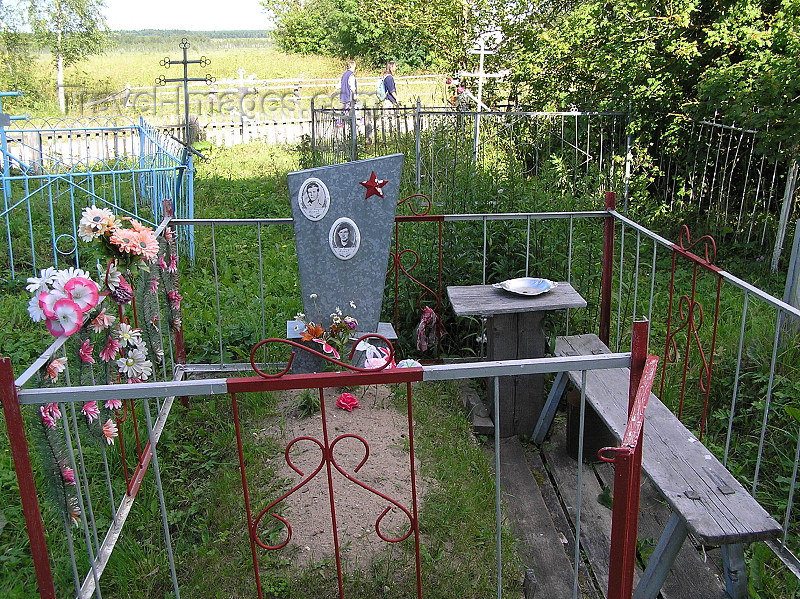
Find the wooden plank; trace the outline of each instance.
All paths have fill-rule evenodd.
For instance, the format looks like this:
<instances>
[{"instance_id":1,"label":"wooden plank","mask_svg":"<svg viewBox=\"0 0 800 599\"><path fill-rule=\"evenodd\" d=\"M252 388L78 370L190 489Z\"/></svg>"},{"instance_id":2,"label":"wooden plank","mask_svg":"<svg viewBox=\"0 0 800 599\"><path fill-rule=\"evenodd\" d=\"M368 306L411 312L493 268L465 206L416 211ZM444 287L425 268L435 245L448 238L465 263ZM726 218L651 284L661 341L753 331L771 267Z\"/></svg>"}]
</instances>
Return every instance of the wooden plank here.
<instances>
[{"instance_id":1,"label":"wooden plank","mask_svg":"<svg viewBox=\"0 0 800 599\"><path fill-rule=\"evenodd\" d=\"M662 599L684 599L689 596L695 599L727 599L724 584L720 577L720 571L702 557L690 542L685 542L677 555L673 567L661 588ZM660 495L649 480L643 479L641 487L638 538L640 542L648 540L653 543L652 548L659 539L669 519L670 510L662 501ZM595 465L596 472L603 484L613 492L614 471L612 464L600 463Z\"/></svg>"},{"instance_id":2,"label":"wooden plank","mask_svg":"<svg viewBox=\"0 0 800 599\"><path fill-rule=\"evenodd\" d=\"M454 311L457 316L475 315L480 316L492 316L498 314L560 310L568 308L582 308L586 306L586 302L568 282L559 282L557 287L548 292L534 296L519 295L495 288L491 285L453 286L447 287L448 296Z\"/></svg>"},{"instance_id":3,"label":"wooden plank","mask_svg":"<svg viewBox=\"0 0 800 599\"><path fill-rule=\"evenodd\" d=\"M565 552L561 537L557 532L541 494L540 489L530 471L521 444L516 436L501 441L500 448L501 463L500 474L503 501L512 523L512 528L518 540L517 547L526 569L532 570L536 580L536 597L570 597L572 593L573 572L571 563Z\"/></svg>"},{"instance_id":4,"label":"wooden plank","mask_svg":"<svg viewBox=\"0 0 800 599\"><path fill-rule=\"evenodd\" d=\"M529 469L537 481L543 481L538 485L543 500L549 512L556 529L556 533L563 546L571 565L574 557L575 541L570 520L565 513L559 495L551 483L550 476L541 456L541 452L538 448L532 449L530 445L525 448L525 454ZM602 595L595 585L587 567L586 561L582 559L579 566L579 582L581 586L581 596L585 599L599 599ZM559 433L563 438L564 432L563 421L558 428ZM547 593L543 593L542 597L551 597Z\"/></svg>"},{"instance_id":5,"label":"wooden plank","mask_svg":"<svg viewBox=\"0 0 800 599\"><path fill-rule=\"evenodd\" d=\"M776 538L781 530L780 526L726 469L671 412L655 395L651 394L647 410L643 450L643 469L673 509L683 517L692 533L702 542L709 545L746 542ZM587 398L615 436L620 439L625 429L627 416L629 372L628 368L587 371ZM584 355L609 351L594 334L557 338L557 355ZM580 386L581 372L569 372L573 384Z\"/></svg>"},{"instance_id":6,"label":"wooden plank","mask_svg":"<svg viewBox=\"0 0 800 599\"><path fill-rule=\"evenodd\" d=\"M611 524L612 517L611 510L597 501L602 489L590 465L584 463L582 481L581 530L580 543L586 554L604 597L606 596L608 587ZM559 490L568 515L574 524L577 511L577 476L578 462L568 456L564 436L554 435L543 451L547 464ZM638 569L634 580L638 580L641 573Z\"/></svg>"}]
</instances>

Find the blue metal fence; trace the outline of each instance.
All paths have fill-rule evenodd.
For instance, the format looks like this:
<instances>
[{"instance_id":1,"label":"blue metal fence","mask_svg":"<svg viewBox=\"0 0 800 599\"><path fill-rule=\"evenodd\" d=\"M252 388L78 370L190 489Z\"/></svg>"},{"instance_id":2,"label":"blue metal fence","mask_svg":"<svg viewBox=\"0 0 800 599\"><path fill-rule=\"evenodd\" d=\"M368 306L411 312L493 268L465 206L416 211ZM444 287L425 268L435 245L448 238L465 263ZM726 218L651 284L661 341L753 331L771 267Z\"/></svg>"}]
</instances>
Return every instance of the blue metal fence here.
<instances>
[{"instance_id":1,"label":"blue metal fence","mask_svg":"<svg viewBox=\"0 0 800 599\"><path fill-rule=\"evenodd\" d=\"M0 150L2 154L2 185L3 203L0 215L0 271L3 277L13 279L28 277L43 265L62 267L79 264L78 222L85 207L93 205L111 208L117 215L134 217L149 226L156 226L163 217L160 206L165 198L173 198L177 217L193 218L193 166L191 153L177 140L165 135L142 119L137 124L128 119L48 120L20 118L0 128ZM193 231L183 231L180 240L192 256Z\"/></svg>"}]
</instances>

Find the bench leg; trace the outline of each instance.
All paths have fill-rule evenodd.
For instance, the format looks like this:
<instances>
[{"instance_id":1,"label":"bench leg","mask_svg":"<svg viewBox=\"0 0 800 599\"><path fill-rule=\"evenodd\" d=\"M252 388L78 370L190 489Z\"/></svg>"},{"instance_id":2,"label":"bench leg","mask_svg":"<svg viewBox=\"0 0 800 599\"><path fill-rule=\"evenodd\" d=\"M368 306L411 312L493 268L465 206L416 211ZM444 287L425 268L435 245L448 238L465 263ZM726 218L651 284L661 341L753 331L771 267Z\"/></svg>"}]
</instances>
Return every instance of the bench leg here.
<instances>
[{"instance_id":1,"label":"bench leg","mask_svg":"<svg viewBox=\"0 0 800 599\"><path fill-rule=\"evenodd\" d=\"M568 381L567 373L562 371L558 373L549 393L538 420L532 438L533 442L537 444L541 444L549 429Z\"/></svg>"},{"instance_id":2,"label":"bench leg","mask_svg":"<svg viewBox=\"0 0 800 599\"><path fill-rule=\"evenodd\" d=\"M731 598L736 599L745 599L749 597L746 565L744 559L743 544L730 544L721 546L722 552L726 589Z\"/></svg>"},{"instance_id":3,"label":"bench leg","mask_svg":"<svg viewBox=\"0 0 800 599\"><path fill-rule=\"evenodd\" d=\"M688 534L688 530L682 518L673 512L657 545L648 562L646 570L642 576L633 594L633 599L654 599L659 593L665 579L670 570L683 543Z\"/></svg>"}]
</instances>

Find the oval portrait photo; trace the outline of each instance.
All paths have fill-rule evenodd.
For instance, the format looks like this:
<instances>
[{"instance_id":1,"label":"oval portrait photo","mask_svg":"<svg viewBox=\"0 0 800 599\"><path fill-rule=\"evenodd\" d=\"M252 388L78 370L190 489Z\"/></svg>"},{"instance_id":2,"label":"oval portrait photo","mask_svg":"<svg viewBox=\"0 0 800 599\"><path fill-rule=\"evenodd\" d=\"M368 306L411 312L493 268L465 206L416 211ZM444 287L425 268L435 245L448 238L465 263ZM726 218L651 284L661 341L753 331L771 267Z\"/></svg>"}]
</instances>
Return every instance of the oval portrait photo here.
<instances>
[{"instance_id":1,"label":"oval portrait photo","mask_svg":"<svg viewBox=\"0 0 800 599\"><path fill-rule=\"evenodd\" d=\"M348 218L344 217L335 221L331 227L329 234L329 243L331 250L339 259L346 260L352 258L359 249L360 241L360 232L355 222Z\"/></svg>"},{"instance_id":2,"label":"oval portrait photo","mask_svg":"<svg viewBox=\"0 0 800 599\"><path fill-rule=\"evenodd\" d=\"M300 188L298 195L298 203L301 210L305 217L312 221L319 221L327 214L330 204L330 199L329 192L325 184L320 180L316 178L309 178L304 181Z\"/></svg>"}]
</instances>

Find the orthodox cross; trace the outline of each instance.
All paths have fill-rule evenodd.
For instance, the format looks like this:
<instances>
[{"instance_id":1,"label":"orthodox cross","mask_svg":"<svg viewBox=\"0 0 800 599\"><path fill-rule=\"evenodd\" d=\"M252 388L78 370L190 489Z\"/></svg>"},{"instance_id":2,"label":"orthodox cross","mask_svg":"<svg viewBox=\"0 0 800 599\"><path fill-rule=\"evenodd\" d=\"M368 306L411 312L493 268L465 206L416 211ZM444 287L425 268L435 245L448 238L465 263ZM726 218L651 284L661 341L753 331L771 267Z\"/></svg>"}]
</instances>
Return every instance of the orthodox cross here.
<instances>
[{"instance_id":1,"label":"orthodox cross","mask_svg":"<svg viewBox=\"0 0 800 599\"><path fill-rule=\"evenodd\" d=\"M488 109L482 100L483 85L485 79L498 78L504 78L510 74L510 70L504 70L497 73L486 73L484 70L484 59L486 55L496 54L496 51L486 48L486 41L490 34L485 34L478 37L477 45L469 50L469 54L479 54L479 68L477 72L467 72L463 71L458 73L460 78L469 77L476 77L478 80L478 88L477 99L471 94L467 95L477 103L477 110L475 118L473 153L473 160L477 161L477 151L479 142L480 122L480 112Z\"/></svg>"},{"instance_id":2,"label":"orthodox cross","mask_svg":"<svg viewBox=\"0 0 800 599\"><path fill-rule=\"evenodd\" d=\"M159 62L162 67L168 68L173 64L179 64L183 65L183 77L177 78L166 78L162 75L156 78L156 84L162 86L169 82L182 82L184 93L184 110L185 124L184 143L188 146L190 142L189 117L189 100L188 81L203 81L209 85L216 81L216 78L208 74L201 78L190 78L188 75L188 64L198 64L202 67L210 65L210 60L203 56L195 60L188 60L187 55L187 50L191 47L187 39L183 38L179 45L183 52L183 60L172 60L167 56Z\"/></svg>"}]
</instances>

